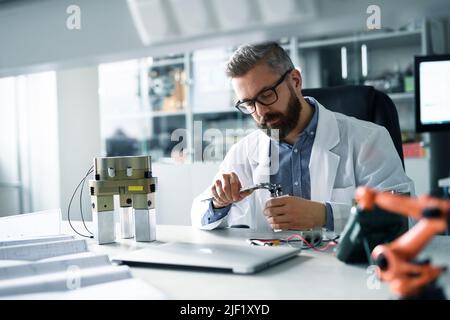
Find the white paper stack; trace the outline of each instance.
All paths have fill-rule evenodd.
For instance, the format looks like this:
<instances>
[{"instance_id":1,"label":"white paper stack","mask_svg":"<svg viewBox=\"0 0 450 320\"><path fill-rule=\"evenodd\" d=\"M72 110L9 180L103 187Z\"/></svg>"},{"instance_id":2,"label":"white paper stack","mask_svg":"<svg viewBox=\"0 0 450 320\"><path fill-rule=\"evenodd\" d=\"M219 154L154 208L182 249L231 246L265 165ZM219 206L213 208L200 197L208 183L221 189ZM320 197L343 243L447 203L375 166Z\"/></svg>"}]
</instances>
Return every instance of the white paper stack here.
<instances>
[{"instance_id":1,"label":"white paper stack","mask_svg":"<svg viewBox=\"0 0 450 320\"><path fill-rule=\"evenodd\" d=\"M166 299L165 295L158 290L137 279L133 279L129 267L112 264L108 256L89 252L86 240L78 239L68 235L57 235L53 236L44 236L19 238L0 241L0 299Z\"/></svg>"}]
</instances>

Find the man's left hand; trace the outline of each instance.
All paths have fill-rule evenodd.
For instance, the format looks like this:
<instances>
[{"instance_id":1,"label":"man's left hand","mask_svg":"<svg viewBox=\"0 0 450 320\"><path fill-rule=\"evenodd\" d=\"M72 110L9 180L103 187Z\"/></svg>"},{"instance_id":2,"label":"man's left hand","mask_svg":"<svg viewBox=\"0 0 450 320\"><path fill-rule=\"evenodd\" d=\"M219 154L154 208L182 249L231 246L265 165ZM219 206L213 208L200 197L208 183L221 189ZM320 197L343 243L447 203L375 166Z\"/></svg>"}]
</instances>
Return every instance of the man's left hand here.
<instances>
[{"instance_id":1,"label":"man's left hand","mask_svg":"<svg viewBox=\"0 0 450 320\"><path fill-rule=\"evenodd\" d=\"M263 212L272 228L273 229L279 229L283 230L292 229L304 230L324 226L326 219L326 206L322 203L313 201L293 196L282 196L280 197L272 198L266 202L265 208Z\"/></svg>"}]
</instances>

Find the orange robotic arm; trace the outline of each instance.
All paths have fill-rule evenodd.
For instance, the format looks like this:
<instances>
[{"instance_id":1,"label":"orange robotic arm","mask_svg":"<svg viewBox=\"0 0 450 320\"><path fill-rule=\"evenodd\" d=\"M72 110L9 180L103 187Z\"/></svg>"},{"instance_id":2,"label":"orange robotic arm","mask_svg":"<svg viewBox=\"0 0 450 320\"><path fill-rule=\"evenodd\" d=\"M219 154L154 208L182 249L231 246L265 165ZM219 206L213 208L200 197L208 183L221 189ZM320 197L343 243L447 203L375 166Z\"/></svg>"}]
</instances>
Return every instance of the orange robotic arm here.
<instances>
[{"instance_id":1,"label":"orange robotic arm","mask_svg":"<svg viewBox=\"0 0 450 320\"><path fill-rule=\"evenodd\" d=\"M428 284L434 282L445 269L432 266L429 262L419 263L413 260L433 237L434 235L445 231L449 224L448 220L450 215L450 200L445 200L424 196L416 198L411 198L386 192L379 192L366 187L359 187L356 193L356 200L362 209L370 211L376 205L380 208L411 217L419 221L414 227L390 244L376 246L372 253L372 258L378 266L377 272L381 279L390 283L391 291L403 298L418 296L422 288Z\"/></svg>"}]
</instances>

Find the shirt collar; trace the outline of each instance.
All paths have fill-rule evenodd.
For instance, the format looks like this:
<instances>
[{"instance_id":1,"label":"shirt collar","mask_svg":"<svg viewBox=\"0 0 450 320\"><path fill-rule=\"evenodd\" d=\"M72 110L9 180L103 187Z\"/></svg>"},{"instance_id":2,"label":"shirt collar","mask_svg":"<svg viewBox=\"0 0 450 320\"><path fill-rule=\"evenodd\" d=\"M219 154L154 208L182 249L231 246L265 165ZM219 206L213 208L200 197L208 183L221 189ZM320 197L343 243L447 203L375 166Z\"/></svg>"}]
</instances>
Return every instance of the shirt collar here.
<instances>
[{"instance_id":1,"label":"shirt collar","mask_svg":"<svg viewBox=\"0 0 450 320\"><path fill-rule=\"evenodd\" d=\"M318 110L317 101L314 99L310 97L304 97L306 101L310 104L313 109L313 116L311 120L307 126L301 134L303 133L307 133L308 135L313 136L315 135L318 123Z\"/></svg>"}]
</instances>

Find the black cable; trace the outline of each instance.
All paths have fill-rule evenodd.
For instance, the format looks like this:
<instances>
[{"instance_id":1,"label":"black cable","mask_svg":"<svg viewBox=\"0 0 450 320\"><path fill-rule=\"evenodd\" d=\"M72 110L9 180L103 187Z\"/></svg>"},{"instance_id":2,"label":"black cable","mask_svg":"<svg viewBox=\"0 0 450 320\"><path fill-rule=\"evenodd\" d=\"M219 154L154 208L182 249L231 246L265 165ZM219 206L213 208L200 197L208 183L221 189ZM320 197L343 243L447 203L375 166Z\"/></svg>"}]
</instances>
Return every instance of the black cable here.
<instances>
[{"instance_id":1,"label":"black cable","mask_svg":"<svg viewBox=\"0 0 450 320\"><path fill-rule=\"evenodd\" d=\"M93 238L93 236L89 236L79 233L73 226L71 222L70 215L70 210L73 199L76 193L80 186L85 180L86 178L90 173L92 169L92 167L91 167L85 177L83 178L75 189L73 194L69 203L68 210L68 220L69 224L74 232L81 236L89 238Z\"/></svg>"},{"instance_id":2,"label":"black cable","mask_svg":"<svg viewBox=\"0 0 450 320\"><path fill-rule=\"evenodd\" d=\"M86 177L90 174L92 169L93 169L93 165L88 171L88 172L75 189L70 200L67 211L68 219L69 224L73 231L79 235L83 237L90 238L94 238L93 236L89 236L79 233L73 226L71 222L70 215L70 210L73 199L75 195L81 184L85 181Z\"/></svg>"},{"instance_id":3,"label":"black cable","mask_svg":"<svg viewBox=\"0 0 450 320\"><path fill-rule=\"evenodd\" d=\"M93 234L87 227L85 223L83 211L82 202L83 189L85 184L86 179L93 171L93 165L88 171L86 174L86 175L82 181L81 190L80 189L79 205L82 222L84 226L84 227L89 234L93 235Z\"/></svg>"}]
</instances>

